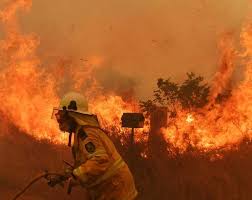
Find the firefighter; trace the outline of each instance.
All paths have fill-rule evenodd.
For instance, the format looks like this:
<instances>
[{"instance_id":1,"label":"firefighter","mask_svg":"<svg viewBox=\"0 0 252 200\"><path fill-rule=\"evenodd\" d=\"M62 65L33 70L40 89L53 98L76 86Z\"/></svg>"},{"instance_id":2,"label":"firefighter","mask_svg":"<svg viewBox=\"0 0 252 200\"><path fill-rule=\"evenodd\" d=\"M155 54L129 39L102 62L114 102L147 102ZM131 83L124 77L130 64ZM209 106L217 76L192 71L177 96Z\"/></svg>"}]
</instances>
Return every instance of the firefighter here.
<instances>
[{"instance_id":1,"label":"firefighter","mask_svg":"<svg viewBox=\"0 0 252 200\"><path fill-rule=\"evenodd\" d=\"M74 162L74 166L71 172L74 178L76 183L86 188L88 191L92 200L132 200L136 198L137 194L133 177L127 165L123 160L112 142L104 131L100 127L98 120L96 116L88 112L88 101L79 93L72 92L65 95L62 99L58 108L54 108L53 114L56 118L61 131L69 133L69 140L68 145L71 146L72 133L74 139L72 147L72 151Z\"/></svg>"}]
</instances>

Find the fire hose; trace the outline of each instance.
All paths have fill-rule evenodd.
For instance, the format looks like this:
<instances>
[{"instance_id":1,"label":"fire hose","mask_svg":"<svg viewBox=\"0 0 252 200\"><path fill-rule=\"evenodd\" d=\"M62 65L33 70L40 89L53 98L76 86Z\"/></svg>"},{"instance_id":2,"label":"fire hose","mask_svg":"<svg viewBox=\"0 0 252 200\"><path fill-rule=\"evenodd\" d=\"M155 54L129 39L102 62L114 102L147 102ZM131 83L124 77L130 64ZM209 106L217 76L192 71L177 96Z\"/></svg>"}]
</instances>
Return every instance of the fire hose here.
<instances>
[{"instance_id":1,"label":"fire hose","mask_svg":"<svg viewBox=\"0 0 252 200\"><path fill-rule=\"evenodd\" d=\"M17 194L15 196L12 200L16 200L17 199L22 195L34 184L41 179L44 178L48 181L48 185L52 187L53 187L58 184L62 186L62 187L64 186L64 182L70 179L68 187L68 189L67 193L70 194L71 192L72 186L73 186L70 178L73 177L75 180L76 178L72 173L64 174L65 175L58 173L50 173L46 170L45 172L39 175L30 181L28 185L25 187ZM73 165L72 165L66 161L63 160L64 163L73 170L74 169ZM52 179L52 175L53 176L57 177L56 181Z\"/></svg>"},{"instance_id":2,"label":"fire hose","mask_svg":"<svg viewBox=\"0 0 252 200\"><path fill-rule=\"evenodd\" d=\"M38 181L43 178L47 179L49 182L47 183L51 186L53 186L57 184L61 184L62 185L64 181L65 181L70 177L66 177L61 174L57 173L50 173L46 171L46 172L43 173L39 175L30 181L29 184L22 189L18 194L17 193L13 199L12 197L12 200L16 200L17 199L22 195L34 184ZM50 182L50 176L55 176L59 177L59 179L60 181L56 183ZM70 191L72 190L70 189L72 188L68 188L68 194L69 192ZM70 187L70 185L68 186Z\"/></svg>"}]
</instances>

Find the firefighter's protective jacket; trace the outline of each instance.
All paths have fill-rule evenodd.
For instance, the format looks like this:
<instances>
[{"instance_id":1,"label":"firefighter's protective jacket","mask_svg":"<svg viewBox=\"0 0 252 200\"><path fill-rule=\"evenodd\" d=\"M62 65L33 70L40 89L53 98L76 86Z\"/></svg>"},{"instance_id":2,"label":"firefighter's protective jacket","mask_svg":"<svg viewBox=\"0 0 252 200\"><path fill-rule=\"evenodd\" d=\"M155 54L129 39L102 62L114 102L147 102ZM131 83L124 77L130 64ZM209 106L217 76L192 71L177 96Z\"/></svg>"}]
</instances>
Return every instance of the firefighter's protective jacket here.
<instances>
[{"instance_id":1,"label":"firefighter's protective jacket","mask_svg":"<svg viewBox=\"0 0 252 200\"><path fill-rule=\"evenodd\" d=\"M137 195L137 193L132 175L127 165L123 160L117 151L114 145L105 132L97 126L83 125L78 127L74 136L74 143L72 147L73 156L75 161L75 168L73 172L82 185L86 187L90 193L92 200L133 200Z\"/></svg>"}]
</instances>

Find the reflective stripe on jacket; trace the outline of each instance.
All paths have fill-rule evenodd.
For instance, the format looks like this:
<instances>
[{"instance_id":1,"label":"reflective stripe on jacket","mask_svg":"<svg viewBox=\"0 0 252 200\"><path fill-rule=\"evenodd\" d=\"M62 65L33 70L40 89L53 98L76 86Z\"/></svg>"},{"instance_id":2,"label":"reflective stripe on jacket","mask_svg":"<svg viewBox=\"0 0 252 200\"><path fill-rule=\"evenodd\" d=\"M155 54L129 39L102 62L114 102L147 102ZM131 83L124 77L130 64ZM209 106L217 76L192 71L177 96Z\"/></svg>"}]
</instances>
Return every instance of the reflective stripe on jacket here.
<instances>
[{"instance_id":1,"label":"reflective stripe on jacket","mask_svg":"<svg viewBox=\"0 0 252 200\"><path fill-rule=\"evenodd\" d=\"M89 189L92 195L94 200L118 200L116 199L125 200L132 200L136 197L137 193L132 175L127 165L123 160L117 151L114 145L105 132L98 127L83 126L77 128L77 134L75 134L75 138L73 147L73 154L75 161L75 169L73 173L80 181L83 185Z\"/></svg>"}]
</instances>

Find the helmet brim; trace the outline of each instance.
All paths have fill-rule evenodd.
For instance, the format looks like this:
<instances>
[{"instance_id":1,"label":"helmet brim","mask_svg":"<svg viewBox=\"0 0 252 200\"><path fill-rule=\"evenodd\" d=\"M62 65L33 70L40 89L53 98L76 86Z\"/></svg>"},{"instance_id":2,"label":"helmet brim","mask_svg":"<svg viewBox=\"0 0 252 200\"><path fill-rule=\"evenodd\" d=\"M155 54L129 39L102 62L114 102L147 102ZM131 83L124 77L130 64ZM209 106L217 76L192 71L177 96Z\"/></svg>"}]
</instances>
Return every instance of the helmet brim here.
<instances>
[{"instance_id":1,"label":"helmet brim","mask_svg":"<svg viewBox=\"0 0 252 200\"><path fill-rule=\"evenodd\" d=\"M70 109L66 109L66 111L71 112L77 113L85 115L94 115L92 113L88 112L77 111L75 110ZM63 111L63 109L62 108L54 107L52 112L51 119L55 119L55 114L59 111Z\"/></svg>"}]
</instances>

